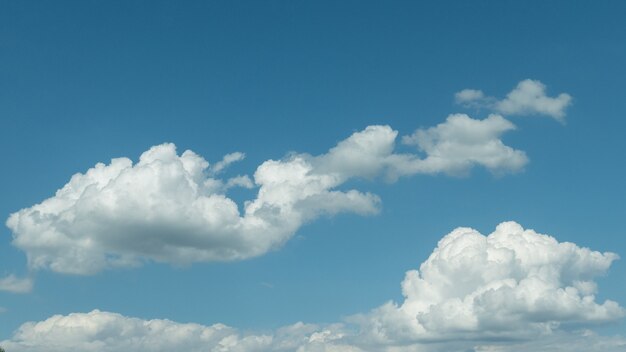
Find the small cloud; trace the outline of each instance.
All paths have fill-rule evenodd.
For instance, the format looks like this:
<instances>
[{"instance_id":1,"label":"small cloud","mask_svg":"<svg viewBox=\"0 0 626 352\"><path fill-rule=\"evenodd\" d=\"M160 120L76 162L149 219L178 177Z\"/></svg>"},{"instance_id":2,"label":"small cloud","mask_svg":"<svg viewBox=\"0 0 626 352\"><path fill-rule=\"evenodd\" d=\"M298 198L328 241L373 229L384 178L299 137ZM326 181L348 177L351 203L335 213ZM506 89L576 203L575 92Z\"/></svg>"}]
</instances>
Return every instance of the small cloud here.
<instances>
[{"instance_id":1,"label":"small cloud","mask_svg":"<svg viewBox=\"0 0 626 352\"><path fill-rule=\"evenodd\" d=\"M572 99L570 95L566 93L562 93L553 98L546 95L546 86L539 81L527 79L519 83L515 89L508 94L506 98L497 103L496 108L500 113L507 114L526 115L541 114L550 116L563 123L565 115L565 110L570 104Z\"/></svg>"},{"instance_id":2,"label":"small cloud","mask_svg":"<svg viewBox=\"0 0 626 352\"><path fill-rule=\"evenodd\" d=\"M225 188L228 189L235 187L240 187L249 189L254 188L254 184L253 182L248 175L238 175L238 176L228 179L226 183Z\"/></svg>"},{"instance_id":3,"label":"small cloud","mask_svg":"<svg viewBox=\"0 0 626 352\"><path fill-rule=\"evenodd\" d=\"M565 110L571 104L572 98L568 93L562 93L555 97L549 97L546 93L546 86L541 82L537 80L526 79L518 83L516 87L503 99L499 100L497 98L486 96L482 91L473 89L465 89L455 94L455 102L463 106L473 108L485 108L506 115L544 115L549 116L563 123L566 115Z\"/></svg>"},{"instance_id":4,"label":"small cloud","mask_svg":"<svg viewBox=\"0 0 626 352\"><path fill-rule=\"evenodd\" d=\"M245 158L245 154L240 152L233 152L235 153L226 154L221 161L218 162L212 166L209 170L211 174L218 174L233 163L240 161L241 161Z\"/></svg>"},{"instance_id":5,"label":"small cloud","mask_svg":"<svg viewBox=\"0 0 626 352\"><path fill-rule=\"evenodd\" d=\"M31 291L34 285L33 279L29 277L23 278L19 278L12 274L4 278L0 279L0 291L5 291L15 293L27 293Z\"/></svg>"},{"instance_id":6,"label":"small cloud","mask_svg":"<svg viewBox=\"0 0 626 352\"><path fill-rule=\"evenodd\" d=\"M474 119L464 114L455 114L449 116L444 123L427 129L420 129L411 134L402 138L402 143L406 145L413 145L426 154L426 158L403 164L403 168L410 167L415 168L414 172L433 173L441 172L454 175L466 175L473 166L480 165L486 168L495 174L520 171L529 162L525 153L504 144L501 139L504 133L515 129L515 125L501 116L493 114L482 120Z\"/></svg>"},{"instance_id":7,"label":"small cloud","mask_svg":"<svg viewBox=\"0 0 626 352\"><path fill-rule=\"evenodd\" d=\"M484 94L481 90L469 89L465 89L455 94L455 101L459 104L461 104L484 99Z\"/></svg>"}]
</instances>

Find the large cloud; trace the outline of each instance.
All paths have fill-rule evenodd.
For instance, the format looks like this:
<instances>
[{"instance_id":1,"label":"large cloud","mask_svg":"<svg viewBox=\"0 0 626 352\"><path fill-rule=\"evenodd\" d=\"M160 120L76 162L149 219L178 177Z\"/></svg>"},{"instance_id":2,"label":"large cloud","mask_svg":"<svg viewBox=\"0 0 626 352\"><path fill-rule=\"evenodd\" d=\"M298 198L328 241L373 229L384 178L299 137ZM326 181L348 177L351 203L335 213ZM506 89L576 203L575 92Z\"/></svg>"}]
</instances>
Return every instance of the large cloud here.
<instances>
[{"instance_id":1,"label":"large cloud","mask_svg":"<svg viewBox=\"0 0 626 352\"><path fill-rule=\"evenodd\" d=\"M189 323L185 324L162 319L145 320L123 316L119 314L95 310L88 313L75 313L65 316L57 315L40 322L25 323L15 333L11 340L1 342L6 349L13 352L63 352L71 350L77 352L113 352L122 351L147 352L174 351L203 352L208 351L219 352L278 351L359 351L355 347L351 347L335 341L344 337L337 325L324 328L309 324L297 323L267 334L244 334L233 328L220 324L208 326Z\"/></svg>"},{"instance_id":2,"label":"large cloud","mask_svg":"<svg viewBox=\"0 0 626 352\"><path fill-rule=\"evenodd\" d=\"M28 322L19 327L10 340L1 341L0 345L10 352L115 352L119 351L152 352L184 351L193 352L293 352L352 352L375 351L404 352L622 352L626 346L626 339L618 336L610 337L600 336L588 330L569 332L557 332L530 340L490 341L451 341L434 343L384 344L373 344L360 339L341 324L323 326L298 322L267 333L245 333L237 329L221 324L207 326L193 323L182 323L161 319L146 320L129 317L114 313L95 310L88 313L73 313L65 316L56 315L39 322Z\"/></svg>"},{"instance_id":3,"label":"large cloud","mask_svg":"<svg viewBox=\"0 0 626 352\"><path fill-rule=\"evenodd\" d=\"M208 326L178 323L167 320L144 320L101 311L54 316L40 322L24 323L14 334L11 339L0 343L12 352L68 351L84 352L99 351L269 351L406 351L437 352L466 351L483 352L615 352L625 350L626 340L622 337L602 337L586 329L597 324L612 322L625 315L623 309L613 301L596 302L595 295L597 288L594 278L605 273L617 255L610 253L600 253L524 229L516 223L508 222L499 225L492 234L485 236L470 228L458 228L443 238L428 259L416 270L409 271L401 286L406 300L400 305L390 302L368 313L351 317L347 322L321 326L310 324L298 323L265 333L244 332L219 324Z\"/></svg>"},{"instance_id":4,"label":"large cloud","mask_svg":"<svg viewBox=\"0 0 626 352\"><path fill-rule=\"evenodd\" d=\"M537 114L550 116L559 121L563 122L565 117L565 110L571 103L572 97L566 93L562 93L555 97L550 97L546 95L546 86L541 82L537 80L526 79L522 81L503 99L499 100L493 97L486 96L482 91L473 89L465 89L455 94L455 99L457 103L470 107L484 107L492 109L499 113L507 115L532 115Z\"/></svg>"},{"instance_id":5,"label":"large cloud","mask_svg":"<svg viewBox=\"0 0 626 352\"><path fill-rule=\"evenodd\" d=\"M13 214L9 217L7 224L14 234L14 244L27 253L29 266L34 269L48 268L58 272L86 274L96 272L107 267L139 265L143 259L185 264L199 261L232 260L247 258L262 254L286 241L303 223L322 213L334 213L345 211L366 214L375 212L378 200L375 196L354 191L343 192L330 190L340 182L336 176L325 174L312 174L312 165L301 156L294 156L287 160L265 162L256 170L255 181L260 186L257 198L245 205L242 215L237 204L223 193L226 186L235 182L218 180L207 175L208 163L200 156L190 151L177 155L174 144L163 144L146 151L135 165L127 158L114 159L107 165L100 163L83 174L77 174L54 196L41 203Z\"/></svg>"},{"instance_id":6,"label":"large cloud","mask_svg":"<svg viewBox=\"0 0 626 352\"><path fill-rule=\"evenodd\" d=\"M470 228L458 228L440 240L437 247L419 269L408 271L401 287L405 298L401 305L390 302L365 315L353 318L362 325L364 337L378 343L490 339L522 339L550 333L556 329L615 321L624 315L624 310L614 301L595 302L597 288L594 278L604 273L618 256L612 253L602 253L579 247L572 243L560 243L552 237L525 230L517 223L507 222L499 225L492 234L485 236Z\"/></svg>"},{"instance_id":7,"label":"large cloud","mask_svg":"<svg viewBox=\"0 0 626 352\"><path fill-rule=\"evenodd\" d=\"M204 158L189 150L178 155L174 144L157 145L143 153L135 164L128 158L113 159L109 164L100 163L83 173L78 173L51 198L10 215L6 223L13 233L13 244L26 252L30 269L49 269L62 273L90 274L106 268L136 266L147 260L182 264L205 261L223 261L245 259L263 254L282 245L305 223L325 214L330 215L342 212L369 214L377 212L380 200L375 195L354 190L337 190L343 183L352 178L373 178L380 174L391 180L400 176L418 173L465 173L475 165L481 165L496 173L518 171L527 161L524 153L504 145L499 138L501 134L515 127L498 115L479 121L463 115L455 115L435 128L419 131L404 140L417 145L426 156L394 153L397 132L386 126L370 126L342 141L323 155L293 154L281 160L268 160L261 164L254 174L254 184L259 187L256 198L246 202L241 208L225 194L232 186L254 187L248 176L237 176L223 181L217 177L230 163L243 159L242 153L229 154L212 166Z\"/></svg>"}]
</instances>

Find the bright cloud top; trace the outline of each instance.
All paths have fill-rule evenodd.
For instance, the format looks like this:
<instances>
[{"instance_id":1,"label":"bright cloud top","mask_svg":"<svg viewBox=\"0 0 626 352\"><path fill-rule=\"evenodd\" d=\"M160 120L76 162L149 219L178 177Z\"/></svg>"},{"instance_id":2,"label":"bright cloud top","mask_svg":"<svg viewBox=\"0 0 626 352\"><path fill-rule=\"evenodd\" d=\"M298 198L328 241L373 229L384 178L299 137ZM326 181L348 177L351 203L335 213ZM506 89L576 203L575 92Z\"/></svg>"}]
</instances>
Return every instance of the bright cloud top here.
<instances>
[{"instance_id":1,"label":"bright cloud top","mask_svg":"<svg viewBox=\"0 0 626 352\"><path fill-rule=\"evenodd\" d=\"M351 178L371 178L381 175L389 179L420 173L465 173L475 165L483 166L496 173L519 171L528 161L524 153L504 145L500 139L501 134L515 127L500 116L493 115L484 120L475 120L465 115L454 115L436 127L419 131L404 139L405 143L417 145L426 156L394 153L397 132L386 126L370 126L342 141L323 155L293 154L281 160L268 160L261 164L254 174L254 182L247 176L239 176L225 180L215 177L229 165L245 156L240 153L229 154L221 161L212 166L201 156L188 150L178 155L174 144L157 145L142 154L135 165L129 158L115 158L108 164L99 163L84 173L78 173L51 198L10 215L6 223L13 233L13 244L26 252L30 269L49 269L61 273L90 274L107 268L137 266L146 260L182 264L195 262L240 260L260 255L281 246L305 223L325 214L330 215L345 212L365 215L377 212L380 200L376 195L355 190L340 190L336 189ZM237 204L225 194L229 188L258 186L257 198L244 203L241 213Z\"/></svg>"},{"instance_id":2,"label":"bright cloud top","mask_svg":"<svg viewBox=\"0 0 626 352\"><path fill-rule=\"evenodd\" d=\"M54 316L42 321L23 324L10 340L0 343L13 352L65 351L69 349L79 352L104 351L258 351L483 351L586 351L621 351L626 345L624 338L600 337L588 331L574 331L562 328L574 326L578 328L617 320L624 315L624 310L612 301L596 302L595 295L597 288L594 278L605 273L617 255L597 252L568 243L560 243L551 237L528 230L513 222L501 223L492 234L485 236L470 228L458 228L443 238L428 259L416 270L409 271L402 285L405 301L400 306L390 302L366 314L348 318L349 322L322 326L299 323L261 334L247 333L219 324L208 326L178 323L167 320L144 320L101 311Z\"/></svg>"},{"instance_id":3,"label":"bright cloud top","mask_svg":"<svg viewBox=\"0 0 626 352\"><path fill-rule=\"evenodd\" d=\"M482 91L473 89L465 89L455 94L455 99L457 103L470 107L482 107L491 109L499 113L507 115L533 115L537 114L550 116L561 122L564 122L565 114L565 109L571 104L572 98L568 93L562 93L555 97L550 97L546 95L546 87L541 81L527 79L518 83L515 89L508 93L505 99L499 100L493 97L486 96Z\"/></svg>"},{"instance_id":4,"label":"bright cloud top","mask_svg":"<svg viewBox=\"0 0 626 352\"><path fill-rule=\"evenodd\" d=\"M605 273L611 264L618 256L612 253L602 253L579 247L572 243L560 243L552 237L524 229L517 223L507 222L499 225L492 234L485 236L470 228L458 228L440 240L437 247L419 269L408 271L401 287L406 300L400 305L390 302L367 315L355 318L363 327L364 335L380 343L436 340L526 338L550 333L561 327L605 323L617 320L624 315L624 310L614 301L596 302L597 287L594 278Z\"/></svg>"}]
</instances>

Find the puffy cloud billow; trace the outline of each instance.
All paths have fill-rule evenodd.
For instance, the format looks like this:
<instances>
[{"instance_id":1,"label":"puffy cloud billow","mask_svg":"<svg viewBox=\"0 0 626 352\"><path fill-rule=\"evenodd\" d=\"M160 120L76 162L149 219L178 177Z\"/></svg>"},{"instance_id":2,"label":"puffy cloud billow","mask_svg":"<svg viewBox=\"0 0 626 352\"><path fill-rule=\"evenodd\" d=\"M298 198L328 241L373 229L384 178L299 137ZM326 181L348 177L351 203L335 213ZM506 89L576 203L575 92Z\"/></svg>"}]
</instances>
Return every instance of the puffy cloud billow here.
<instances>
[{"instance_id":1,"label":"puffy cloud billow","mask_svg":"<svg viewBox=\"0 0 626 352\"><path fill-rule=\"evenodd\" d=\"M523 229L518 223L506 222L499 225L488 237L470 228L458 228L439 241L438 246L418 270L408 271L402 285L404 300L401 304L389 302L368 314L352 318L362 326L364 337L381 344L418 341L435 341L491 339L523 339L549 334L558 329L605 323L615 321L624 315L624 310L616 302L609 300L600 303L596 301L597 286L594 280L598 275L603 275L618 256L611 252L601 253L566 242L561 243L552 237Z\"/></svg>"},{"instance_id":2,"label":"puffy cloud billow","mask_svg":"<svg viewBox=\"0 0 626 352\"><path fill-rule=\"evenodd\" d=\"M541 82L537 80L526 79L522 81L503 99L499 100L493 97L487 96L480 90L472 89L465 89L455 94L455 101L460 104L468 107L479 108L487 108L499 113L507 115L547 115L563 123L565 116L565 109L571 104L572 98L568 93L562 93L555 97L550 97L546 95L546 86Z\"/></svg>"},{"instance_id":3,"label":"puffy cloud billow","mask_svg":"<svg viewBox=\"0 0 626 352\"><path fill-rule=\"evenodd\" d=\"M601 253L524 229L515 222L501 223L492 234L485 236L470 228L458 228L440 240L437 247L419 269L408 271L402 285L404 300L401 304L390 302L367 313L348 318L346 322L326 325L298 323L275 330L262 333L246 332L220 324L208 326L157 319L149 320L127 317L114 313L96 311L54 316L42 321L22 324L10 339L0 343L11 352L102 351L222 351L244 352L259 351L330 351L501 352L617 352L626 349L626 338L599 336L586 328L599 324L614 322L624 315L624 309L612 301L597 302L595 278L604 274L618 255L611 253Z\"/></svg>"},{"instance_id":4,"label":"puffy cloud billow","mask_svg":"<svg viewBox=\"0 0 626 352\"><path fill-rule=\"evenodd\" d=\"M244 158L242 153L229 154L221 161L212 165L199 155L188 150L179 155L174 144L157 145L142 154L135 164L130 158L115 158L109 164L99 163L85 172L76 174L52 197L38 204L11 214L6 223L13 233L13 244L25 252L30 269L49 269L61 273L90 274L107 268L137 266L148 260L179 264L198 262L239 260L261 255L284 244L302 225L323 215L333 215L339 213L372 214L378 211L380 199L375 195L357 190L339 190L340 186L350 179L383 177L389 180L418 173L464 174L474 166L483 166L495 173L518 172L528 161L523 152L504 145L500 138L502 134L514 128L513 124L495 114L483 120L475 120L466 115L453 115L437 127L417 131L403 139L406 144L417 146L421 154L394 152L398 132L387 126L371 126L350 136L322 155L292 154L280 160L266 160L256 170L252 179L244 174L224 180L218 176L230 164ZM226 195L231 187L258 188L256 198L245 202L241 207Z\"/></svg>"}]
</instances>

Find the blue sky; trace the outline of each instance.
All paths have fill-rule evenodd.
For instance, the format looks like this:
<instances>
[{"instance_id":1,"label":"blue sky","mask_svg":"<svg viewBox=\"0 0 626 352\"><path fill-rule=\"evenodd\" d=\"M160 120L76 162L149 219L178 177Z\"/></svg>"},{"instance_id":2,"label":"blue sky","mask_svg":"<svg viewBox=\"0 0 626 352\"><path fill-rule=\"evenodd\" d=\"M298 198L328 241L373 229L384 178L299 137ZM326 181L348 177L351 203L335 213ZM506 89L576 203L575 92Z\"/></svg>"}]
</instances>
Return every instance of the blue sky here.
<instances>
[{"instance_id":1,"label":"blue sky","mask_svg":"<svg viewBox=\"0 0 626 352\"><path fill-rule=\"evenodd\" d=\"M626 100L623 97L623 77L626 77L626 6L620 2L226 2L105 1L19 2L0 1L0 213L6 218L54 196L76 174L123 156L137 163L141 154L154 146L174 143L180 156L186 149L194 152L213 166L229 153L245 152L245 158L219 172L205 169L202 177L226 180L247 174L250 184L219 191L237 204L242 213L245 202L263 198L257 195L261 186L286 198L284 188L266 186L255 177L255 170L270 159L289 167L301 152L311 173L332 179L315 200L303 199L304 184L296 183L293 199L265 200L282 210L272 228L282 240L264 242L265 231L255 228L233 244L239 260L216 260L208 252L231 240L193 242L186 228L188 218L175 218L159 243L160 221L127 224L117 209L105 214L89 207L83 228L77 221L64 228L69 239L61 244L46 243L45 228L16 230L7 225L0 231L0 277L29 278L35 285L21 294L0 289L0 343L8 346L6 350L38 351L21 343L72 339L51 329L47 335L21 335L15 332L26 322L43 322L55 315L87 314L95 309L120 316L122 319L164 319L207 326L219 323L238 329L238 334L276 334L279 328L301 321L338 334L333 324L342 324L341 349L383 350L395 344L421 346L421 336L353 347L350 336L369 336L365 324L349 317L366 315L377 322L380 317L370 313L391 299L401 305L406 271L419 268L438 246L438 241L457 227L470 227L487 236L504 220L601 253L608 251L624 257L623 218L626 215L626 188L623 186ZM489 170L480 137L475 149L463 147L442 157L461 170L419 163L470 130L447 134L428 129L449 122L449 114L464 113L469 120L486 121L491 113L515 126L490 135L503 144L488 157L501 157L510 149L524 154L528 161L505 157ZM351 155L315 158L352 136L361 136L367 126L388 126L398 133L392 155L411 155L411 160L398 163L384 158L360 168L350 163L368 159L373 149ZM624 347L623 319L616 313L597 323L590 314L565 322L549 336L568 352L580 328L591 329L617 350ZM598 306L607 300L626 306L626 265L619 259L593 275ZM501 105L509 94L530 78L533 88L545 87L543 98L556 99L562 93L572 98L557 110L563 113L562 119L537 108L546 102L517 102L507 111ZM158 245L189 240L191 243L201 243L201 254L147 254L151 237ZM481 349L438 325L436 336L444 348L477 351ZM440 142L432 151L401 142L418 129ZM127 255L138 263L106 264L93 270L81 265L106 256ZM514 322L505 337L541 341L529 337L528 320ZM95 241L84 261L68 259L85 238ZM467 89L481 90L486 98L463 102L455 101L455 94ZM148 197L128 209L138 209L137 218L162 217L150 210ZM156 191L155 204L170 204L181 193ZM153 175L130 180L130 188L147 187L147 195ZM388 175L406 167L416 168L395 181ZM39 266L27 263L26 255L49 259ZM361 198L349 198L339 191L357 190ZM210 239L221 227L196 234ZM498 341L512 352L523 345ZM378 129L372 138L385 138L385 131Z\"/></svg>"}]
</instances>

